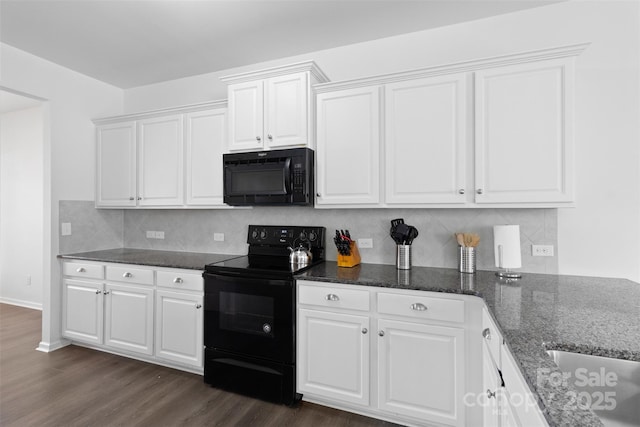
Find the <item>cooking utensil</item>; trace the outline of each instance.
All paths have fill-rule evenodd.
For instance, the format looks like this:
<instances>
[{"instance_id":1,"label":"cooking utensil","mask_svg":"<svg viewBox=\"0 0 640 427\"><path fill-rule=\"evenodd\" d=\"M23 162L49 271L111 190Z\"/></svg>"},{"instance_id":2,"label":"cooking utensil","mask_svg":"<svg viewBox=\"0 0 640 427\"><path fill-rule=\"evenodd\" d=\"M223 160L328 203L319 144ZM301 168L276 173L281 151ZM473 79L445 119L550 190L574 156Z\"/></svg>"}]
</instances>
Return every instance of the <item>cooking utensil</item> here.
<instances>
[{"instance_id":1,"label":"cooking utensil","mask_svg":"<svg viewBox=\"0 0 640 427\"><path fill-rule=\"evenodd\" d=\"M300 242L300 246L296 248L288 247L290 251L289 260L290 264L294 264L300 266L306 266L311 262L313 257L311 251L303 246Z\"/></svg>"}]
</instances>

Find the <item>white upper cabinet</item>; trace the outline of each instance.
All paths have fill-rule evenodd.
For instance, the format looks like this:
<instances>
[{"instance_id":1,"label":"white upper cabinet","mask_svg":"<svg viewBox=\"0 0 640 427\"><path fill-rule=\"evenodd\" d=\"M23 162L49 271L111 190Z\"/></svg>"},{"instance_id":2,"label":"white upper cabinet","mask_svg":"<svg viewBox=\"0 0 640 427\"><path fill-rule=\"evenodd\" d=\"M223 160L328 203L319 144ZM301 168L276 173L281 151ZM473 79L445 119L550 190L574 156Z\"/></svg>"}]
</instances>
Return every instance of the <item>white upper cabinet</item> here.
<instances>
[{"instance_id":1,"label":"white upper cabinet","mask_svg":"<svg viewBox=\"0 0 640 427\"><path fill-rule=\"evenodd\" d=\"M140 120L138 124L138 141L139 159L138 166L139 206L174 206L183 204L183 119L182 115L169 116L150 119Z\"/></svg>"},{"instance_id":2,"label":"white upper cabinet","mask_svg":"<svg viewBox=\"0 0 640 427\"><path fill-rule=\"evenodd\" d=\"M186 146L186 205L219 206L223 205L223 181L222 156L226 142L226 132L227 118L226 109L213 109L186 114L185 118L186 136L185 142Z\"/></svg>"},{"instance_id":3,"label":"white upper cabinet","mask_svg":"<svg viewBox=\"0 0 640 427\"><path fill-rule=\"evenodd\" d=\"M573 63L571 59L557 59L485 69L475 73L476 103L475 167L476 203L538 203L573 202L573 137L572 133L573 83Z\"/></svg>"},{"instance_id":4,"label":"white upper cabinet","mask_svg":"<svg viewBox=\"0 0 640 427\"><path fill-rule=\"evenodd\" d=\"M134 121L127 121L123 122L97 127L97 144L96 148L97 164L96 206L102 207L115 206L135 206L137 193L136 184L136 126Z\"/></svg>"},{"instance_id":5,"label":"white upper cabinet","mask_svg":"<svg viewBox=\"0 0 640 427\"><path fill-rule=\"evenodd\" d=\"M444 65L435 67L314 86L317 96L317 147L318 207L567 207L574 201L573 104L573 66L575 59L588 45L580 44ZM374 87L381 89L380 108L373 120L370 114L375 105L362 93ZM379 148L380 162L375 161Z\"/></svg>"},{"instance_id":6,"label":"white upper cabinet","mask_svg":"<svg viewBox=\"0 0 640 427\"><path fill-rule=\"evenodd\" d=\"M147 208L228 207L223 201L223 173L222 154L225 150L227 139L226 101L218 101L204 104L95 120L97 142L96 207L143 207Z\"/></svg>"},{"instance_id":7,"label":"white upper cabinet","mask_svg":"<svg viewBox=\"0 0 640 427\"><path fill-rule=\"evenodd\" d=\"M295 147L313 147L314 136L313 121L313 109L314 97L311 85L329 80L313 62L309 61L270 69L224 77L222 80L228 83L229 108L228 121L229 126L228 151L239 151L264 150Z\"/></svg>"},{"instance_id":8,"label":"white upper cabinet","mask_svg":"<svg viewBox=\"0 0 640 427\"><path fill-rule=\"evenodd\" d=\"M380 121L379 105L380 90L378 86L320 93L317 97L318 110L316 163L317 179L317 205L376 205L380 199L379 183Z\"/></svg>"},{"instance_id":9,"label":"white upper cabinet","mask_svg":"<svg viewBox=\"0 0 640 427\"><path fill-rule=\"evenodd\" d=\"M254 150L258 150L263 148L263 81L251 81L228 86L229 104L229 151Z\"/></svg>"},{"instance_id":10,"label":"white upper cabinet","mask_svg":"<svg viewBox=\"0 0 640 427\"><path fill-rule=\"evenodd\" d=\"M387 204L464 203L466 143L467 74L454 74L445 76L420 79L389 84L385 86L385 158L386 184L385 200Z\"/></svg>"}]
</instances>

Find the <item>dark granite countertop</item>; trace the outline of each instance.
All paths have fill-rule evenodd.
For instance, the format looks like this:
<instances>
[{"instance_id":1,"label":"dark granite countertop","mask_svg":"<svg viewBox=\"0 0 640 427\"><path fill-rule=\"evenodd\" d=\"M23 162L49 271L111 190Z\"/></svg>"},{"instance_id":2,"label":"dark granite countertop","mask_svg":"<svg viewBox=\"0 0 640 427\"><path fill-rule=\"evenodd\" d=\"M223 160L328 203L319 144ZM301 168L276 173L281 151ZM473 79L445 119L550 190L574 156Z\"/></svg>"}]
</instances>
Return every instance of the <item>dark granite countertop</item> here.
<instances>
[{"instance_id":1,"label":"dark granite countertop","mask_svg":"<svg viewBox=\"0 0 640 427\"><path fill-rule=\"evenodd\" d=\"M571 405L570 389L556 381L548 381L551 376L561 372L546 350L562 350L616 358L640 361L640 284L624 279L616 279L524 273L521 279L511 282L497 278L493 272L479 271L474 274L460 273L454 269L414 267L410 270L397 270L394 265L364 264L351 268L339 268L335 262L326 262L298 275L299 279L338 283L474 295L483 298L501 331L509 348L531 388L538 396L540 405L550 426L602 426L601 421L592 412L578 408L567 410Z\"/></svg>"},{"instance_id":2,"label":"dark granite countertop","mask_svg":"<svg viewBox=\"0 0 640 427\"><path fill-rule=\"evenodd\" d=\"M204 270L205 265L212 263L223 261L241 256L242 255L169 251L123 248L112 249L70 254L64 254L58 255L58 258L91 261L140 265L199 270Z\"/></svg>"}]
</instances>

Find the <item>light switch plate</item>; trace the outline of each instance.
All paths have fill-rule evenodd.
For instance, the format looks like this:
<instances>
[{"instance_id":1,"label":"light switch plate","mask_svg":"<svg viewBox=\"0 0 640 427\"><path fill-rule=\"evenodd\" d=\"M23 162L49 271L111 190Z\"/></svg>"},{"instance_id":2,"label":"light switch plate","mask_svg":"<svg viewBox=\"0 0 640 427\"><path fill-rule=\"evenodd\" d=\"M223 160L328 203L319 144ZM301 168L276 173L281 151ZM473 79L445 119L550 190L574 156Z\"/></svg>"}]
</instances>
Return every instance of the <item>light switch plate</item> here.
<instances>
[{"instance_id":1,"label":"light switch plate","mask_svg":"<svg viewBox=\"0 0 640 427\"><path fill-rule=\"evenodd\" d=\"M165 234L164 231L156 231L155 234L155 238L158 239L163 239L165 238Z\"/></svg>"},{"instance_id":2,"label":"light switch plate","mask_svg":"<svg viewBox=\"0 0 640 427\"><path fill-rule=\"evenodd\" d=\"M371 238L359 238L361 239L357 239L358 247L362 249L373 248L373 239Z\"/></svg>"},{"instance_id":3,"label":"light switch plate","mask_svg":"<svg viewBox=\"0 0 640 427\"><path fill-rule=\"evenodd\" d=\"M213 235L214 241L224 241L224 233L214 233L214 237Z\"/></svg>"},{"instance_id":4,"label":"light switch plate","mask_svg":"<svg viewBox=\"0 0 640 427\"><path fill-rule=\"evenodd\" d=\"M64 236L69 236L72 234L71 227L71 223L62 223L61 226L61 235Z\"/></svg>"},{"instance_id":5,"label":"light switch plate","mask_svg":"<svg viewBox=\"0 0 640 427\"><path fill-rule=\"evenodd\" d=\"M146 237L152 239L156 238L155 237L155 233L157 232L153 231L146 231Z\"/></svg>"}]
</instances>

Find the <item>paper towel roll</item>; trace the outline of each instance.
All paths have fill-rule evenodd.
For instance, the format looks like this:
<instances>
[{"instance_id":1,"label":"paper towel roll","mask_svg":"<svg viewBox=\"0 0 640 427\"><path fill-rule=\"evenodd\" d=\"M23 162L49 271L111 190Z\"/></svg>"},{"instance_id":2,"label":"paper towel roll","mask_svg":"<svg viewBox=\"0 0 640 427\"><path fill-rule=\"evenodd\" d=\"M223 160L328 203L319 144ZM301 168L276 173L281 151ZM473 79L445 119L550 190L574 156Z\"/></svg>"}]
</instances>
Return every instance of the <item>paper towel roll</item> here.
<instances>
[{"instance_id":1,"label":"paper towel roll","mask_svg":"<svg viewBox=\"0 0 640 427\"><path fill-rule=\"evenodd\" d=\"M497 225L493 227L494 235L494 247L495 263L496 267L507 269L517 268L521 268L520 236L519 225Z\"/></svg>"}]
</instances>

